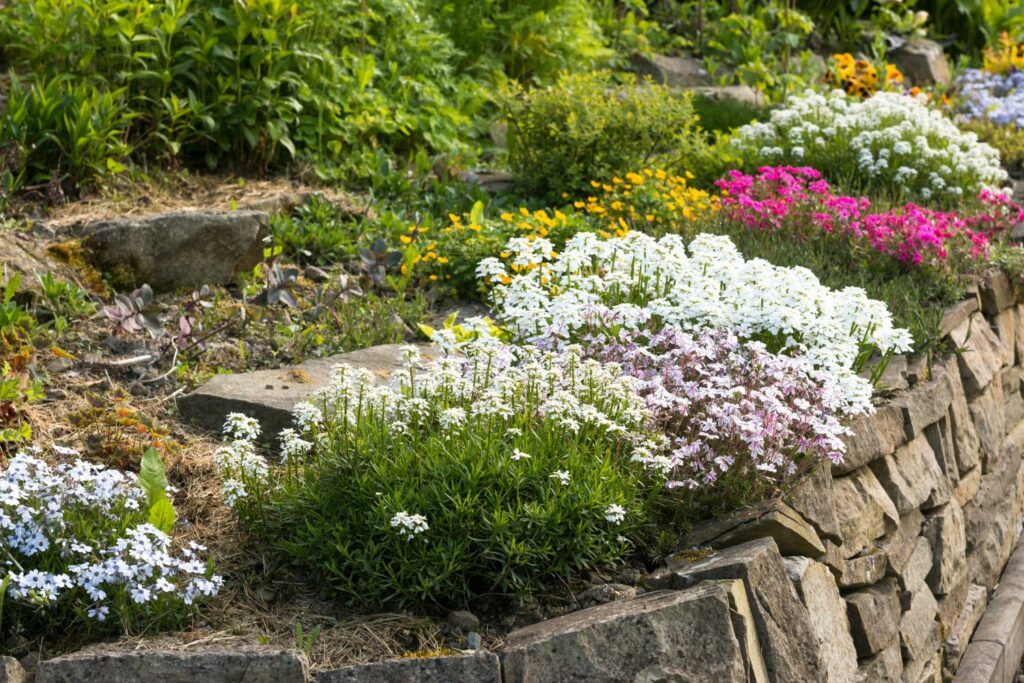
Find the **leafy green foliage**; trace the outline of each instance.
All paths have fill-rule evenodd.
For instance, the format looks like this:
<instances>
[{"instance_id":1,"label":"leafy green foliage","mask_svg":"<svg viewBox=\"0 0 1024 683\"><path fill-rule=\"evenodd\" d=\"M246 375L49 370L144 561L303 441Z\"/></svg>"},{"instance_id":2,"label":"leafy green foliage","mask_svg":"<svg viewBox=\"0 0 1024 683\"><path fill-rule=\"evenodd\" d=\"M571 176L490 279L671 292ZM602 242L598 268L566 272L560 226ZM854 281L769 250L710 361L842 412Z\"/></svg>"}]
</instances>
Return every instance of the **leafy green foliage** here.
<instances>
[{"instance_id":1,"label":"leafy green foliage","mask_svg":"<svg viewBox=\"0 0 1024 683\"><path fill-rule=\"evenodd\" d=\"M28 378L27 373L14 371L9 362L4 362L0 368L0 450L5 444L28 442L32 437L32 428L22 412L24 407L29 403L41 400L44 396L42 385L38 382Z\"/></svg>"},{"instance_id":2,"label":"leafy green foliage","mask_svg":"<svg viewBox=\"0 0 1024 683\"><path fill-rule=\"evenodd\" d=\"M176 518L176 514L173 506L167 496L168 481L163 463L156 449L151 447L144 452L141 462L138 480L139 484L146 494L146 503L148 511L148 522L165 533L170 534L173 529Z\"/></svg>"},{"instance_id":3,"label":"leafy green foliage","mask_svg":"<svg viewBox=\"0 0 1024 683\"><path fill-rule=\"evenodd\" d=\"M564 193L586 193L591 179L607 177L624 168L641 168L647 165L685 165L689 157L704 146L703 138L697 133L690 96L673 92L662 86L647 84L618 85L605 73L562 77L554 86L522 93L508 98L506 107L509 121L509 163L521 192L555 201Z\"/></svg>"}]
</instances>

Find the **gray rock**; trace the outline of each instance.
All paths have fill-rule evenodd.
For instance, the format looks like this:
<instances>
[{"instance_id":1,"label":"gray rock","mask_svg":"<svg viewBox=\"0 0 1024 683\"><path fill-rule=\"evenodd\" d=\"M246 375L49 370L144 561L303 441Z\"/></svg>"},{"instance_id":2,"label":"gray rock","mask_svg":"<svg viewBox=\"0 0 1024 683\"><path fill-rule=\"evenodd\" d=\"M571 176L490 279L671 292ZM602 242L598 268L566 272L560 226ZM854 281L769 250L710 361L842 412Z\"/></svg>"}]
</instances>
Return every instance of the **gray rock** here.
<instances>
[{"instance_id":1,"label":"gray rock","mask_svg":"<svg viewBox=\"0 0 1024 683\"><path fill-rule=\"evenodd\" d=\"M959 503L962 509L970 501L971 501L980 489L982 478L981 467L977 466L962 476L953 493L953 498Z\"/></svg>"},{"instance_id":2,"label":"gray rock","mask_svg":"<svg viewBox=\"0 0 1024 683\"><path fill-rule=\"evenodd\" d=\"M959 465L957 459L950 416L948 415L924 429L924 435L947 483L951 486L955 486L959 479Z\"/></svg>"},{"instance_id":3,"label":"gray rock","mask_svg":"<svg viewBox=\"0 0 1024 683\"><path fill-rule=\"evenodd\" d=\"M706 86L689 88L694 94L714 100L732 100L741 104L757 107L763 106L765 102L763 92L746 85L732 85L728 86Z\"/></svg>"},{"instance_id":4,"label":"gray rock","mask_svg":"<svg viewBox=\"0 0 1024 683\"><path fill-rule=\"evenodd\" d=\"M996 316L1016 303L1013 287L1007 274L1002 268L989 270L984 274L979 283L979 292L982 312L990 316Z\"/></svg>"},{"instance_id":5,"label":"gray rock","mask_svg":"<svg viewBox=\"0 0 1024 683\"><path fill-rule=\"evenodd\" d=\"M1007 432L1003 404L1003 390L1001 382L995 380L982 393L969 402L969 409L979 440L979 450L981 457L983 473L991 472L996 466L1002 455L1004 440Z\"/></svg>"},{"instance_id":6,"label":"gray rock","mask_svg":"<svg viewBox=\"0 0 1024 683\"><path fill-rule=\"evenodd\" d=\"M914 85L922 86L932 84L949 85L951 81L951 71L941 45L934 41L927 39L914 39L907 42L895 50L889 52L887 56Z\"/></svg>"},{"instance_id":7,"label":"gray rock","mask_svg":"<svg viewBox=\"0 0 1024 683\"><path fill-rule=\"evenodd\" d=\"M909 386L908 376L909 372L907 356L901 354L892 356L887 362L881 374L877 379L875 385L876 389L891 392L906 390ZM880 360L876 358L869 361L859 375L869 380L876 373Z\"/></svg>"},{"instance_id":8,"label":"gray rock","mask_svg":"<svg viewBox=\"0 0 1024 683\"><path fill-rule=\"evenodd\" d=\"M1001 367L1005 351L1000 341L992 331L988 323L980 313L976 313L950 333L950 339L964 351L956 356L966 394L971 396L984 390Z\"/></svg>"},{"instance_id":9,"label":"gray rock","mask_svg":"<svg viewBox=\"0 0 1024 683\"><path fill-rule=\"evenodd\" d=\"M937 650L932 655L919 659L904 662L903 680L908 681L915 681L918 683L942 683L941 664L941 652Z\"/></svg>"},{"instance_id":10,"label":"gray rock","mask_svg":"<svg viewBox=\"0 0 1024 683\"><path fill-rule=\"evenodd\" d=\"M805 558L785 558L786 568L797 589L799 595L810 616L811 627L817 640L818 650L825 676L823 680L837 683L856 680L857 674L857 653L850 632L850 627L845 605L832 574L824 565Z\"/></svg>"},{"instance_id":11,"label":"gray rock","mask_svg":"<svg viewBox=\"0 0 1024 683\"><path fill-rule=\"evenodd\" d=\"M740 581L711 581L684 591L657 591L631 600L617 601L537 623L509 634L502 656L503 682L508 683L581 682L612 683L650 679L652 674L670 676L664 680L747 681L747 657L756 662L760 658L746 649L757 642L737 639L732 612L745 605L736 603L746 598Z\"/></svg>"},{"instance_id":12,"label":"gray rock","mask_svg":"<svg viewBox=\"0 0 1024 683\"><path fill-rule=\"evenodd\" d=\"M227 414L233 412L243 413L260 420L265 438L273 439L282 429L293 426L291 411L296 404L309 398L318 390L329 385L332 370L336 365L344 363L371 371L385 382L390 374L401 365L401 345L381 345L374 347L305 362L295 367L216 376L191 393L177 398L177 408L182 418L210 431L220 431ZM438 351L423 343L420 347L423 358L436 357Z\"/></svg>"},{"instance_id":13,"label":"gray rock","mask_svg":"<svg viewBox=\"0 0 1024 683\"><path fill-rule=\"evenodd\" d=\"M952 491L948 481L940 470L937 461L925 435L920 434L908 444L901 447L892 455L873 463L870 467L902 516L919 507L926 509L945 503L950 499Z\"/></svg>"},{"instance_id":14,"label":"gray rock","mask_svg":"<svg viewBox=\"0 0 1024 683\"><path fill-rule=\"evenodd\" d=\"M579 595L578 602L585 607L603 604L618 600L631 599L636 597L642 591L634 586L616 583L611 583L594 586L589 588Z\"/></svg>"},{"instance_id":15,"label":"gray rock","mask_svg":"<svg viewBox=\"0 0 1024 683\"><path fill-rule=\"evenodd\" d=\"M945 417L953 398L953 384L944 366L936 365L932 369L932 379L920 383L894 400L892 404L900 406L903 412L905 435L908 440L915 438L928 426Z\"/></svg>"},{"instance_id":16,"label":"gray rock","mask_svg":"<svg viewBox=\"0 0 1024 683\"><path fill-rule=\"evenodd\" d=\"M840 477L833 480L833 491L835 499L835 507L842 539L841 548L844 556L848 558L857 555L875 539L896 528L900 518L894 504L870 468L862 468L845 477Z\"/></svg>"},{"instance_id":17,"label":"gray rock","mask_svg":"<svg viewBox=\"0 0 1024 683\"><path fill-rule=\"evenodd\" d=\"M332 670L318 672L313 680L317 683L501 683L501 675L498 657L490 652L476 652L471 654L422 658L410 658L347 666Z\"/></svg>"},{"instance_id":18,"label":"gray rock","mask_svg":"<svg viewBox=\"0 0 1024 683\"><path fill-rule=\"evenodd\" d=\"M902 680L903 662L898 640L874 656L861 660L859 668L859 680L864 683L885 682L894 682Z\"/></svg>"},{"instance_id":19,"label":"gray rock","mask_svg":"<svg viewBox=\"0 0 1024 683\"><path fill-rule=\"evenodd\" d=\"M321 283L329 281L331 278L330 274L316 266L310 265L305 268L303 272L304 276L313 282Z\"/></svg>"},{"instance_id":20,"label":"gray rock","mask_svg":"<svg viewBox=\"0 0 1024 683\"><path fill-rule=\"evenodd\" d=\"M840 541L839 525L835 510L832 491L832 473L828 463L823 463L816 468L787 498L791 506L801 517L812 525L822 539Z\"/></svg>"},{"instance_id":21,"label":"gray rock","mask_svg":"<svg viewBox=\"0 0 1024 683\"><path fill-rule=\"evenodd\" d=\"M1003 391L1003 408L1005 428L1007 433L1024 420L1024 396L1021 392L1021 369L1017 367L1009 367L1003 369L1000 377Z\"/></svg>"},{"instance_id":22,"label":"gray rock","mask_svg":"<svg viewBox=\"0 0 1024 683\"><path fill-rule=\"evenodd\" d=\"M909 561L924 522L924 516L919 510L915 510L901 518L896 529L878 542L879 549L887 556L889 571L897 575L903 572L905 565Z\"/></svg>"},{"instance_id":23,"label":"gray rock","mask_svg":"<svg viewBox=\"0 0 1024 683\"><path fill-rule=\"evenodd\" d=\"M954 621L959 615L966 603L971 583L965 579L948 593L936 597L938 608L938 620L941 630L944 635L949 633Z\"/></svg>"},{"instance_id":24,"label":"gray rock","mask_svg":"<svg viewBox=\"0 0 1024 683\"><path fill-rule=\"evenodd\" d=\"M1013 366L1015 361L1017 316L1015 308L1008 308L992 318L992 323L993 329L996 335L1003 347L1003 354L1001 358L1003 366Z\"/></svg>"},{"instance_id":25,"label":"gray rock","mask_svg":"<svg viewBox=\"0 0 1024 683\"><path fill-rule=\"evenodd\" d=\"M901 571L897 572L897 577L901 590L908 593L916 592L924 586L929 573L932 569L934 560L930 542L922 536L917 538L909 559L905 564Z\"/></svg>"},{"instance_id":26,"label":"gray rock","mask_svg":"<svg viewBox=\"0 0 1024 683\"><path fill-rule=\"evenodd\" d=\"M654 54L649 57L637 54L631 57L630 62L633 69L640 77L650 77L655 83L671 87L684 88L690 88L712 85L712 80L701 61L692 57L680 56L670 56Z\"/></svg>"},{"instance_id":27,"label":"gray rock","mask_svg":"<svg viewBox=\"0 0 1024 683\"><path fill-rule=\"evenodd\" d=\"M106 269L121 267L131 273L137 284L147 283L156 291L171 291L179 288L232 283L239 273L248 271L261 262L264 246L263 239L269 235L268 216L263 212L237 211L226 213L172 213L146 217L94 222L87 225L77 233L99 267Z\"/></svg>"},{"instance_id":28,"label":"gray rock","mask_svg":"<svg viewBox=\"0 0 1024 683\"><path fill-rule=\"evenodd\" d=\"M466 610L457 610L449 613L446 620L448 624L457 629L463 631L475 631L479 629L480 621L478 617L471 612Z\"/></svg>"},{"instance_id":29,"label":"gray rock","mask_svg":"<svg viewBox=\"0 0 1024 683\"><path fill-rule=\"evenodd\" d=\"M935 598L926 586L922 586L912 595L909 607L901 616L899 628L901 646L905 660L927 660L933 656L940 643L939 625L936 620L938 608Z\"/></svg>"},{"instance_id":30,"label":"gray rock","mask_svg":"<svg viewBox=\"0 0 1024 683\"><path fill-rule=\"evenodd\" d=\"M12 657L6 656L0 656L0 683L28 683L29 679L25 671L19 662Z\"/></svg>"},{"instance_id":31,"label":"gray rock","mask_svg":"<svg viewBox=\"0 0 1024 683\"><path fill-rule=\"evenodd\" d=\"M966 572L966 542L964 518L960 505L954 500L950 500L945 506L929 517L924 526L923 533L930 543L934 560L928 576L928 583L935 595L943 595L948 593L965 580Z\"/></svg>"},{"instance_id":32,"label":"gray rock","mask_svg":"<svg viewBox=\"0 0 1024 683\"><path fill-rule=\"evenodd\" d=\"M888 564L888 559L886 554L877 550L866 555L856 557L845 560L842 570L838 578L838 585L845 590L859 588L871 585L882 579L885 574Z\"/></svg>"},{"instance_id":33,"label":"gray rock","mask_svg":"<svg viewBox=\"0 0 1024 683\"><path fill-rule=\"evenodd\" d=\"M877 407L874 414L858 416L851 421L850 427L852 434L846 438L846 452L841 462L831 466L832 474L836 476L847 474L891 453L905 441L904 418L902 407L892 402Z\"/></svg>"},{"instance_id":34,"label":"gray rock","mask_svg":"<svg viewBox=\"0 0 1024 683\"><path fill-rule=\"evenodd\" d=\"M820 667L809 617L786 574L785 568L777 547L772 539L764 538L726 549L706 559L692 563L674 558L669 558L668 569L673 572L677 587L686 587L708 579L743 579L747 590L758 638L771 679L797 682L820 680Z\"/></svg>"},{"instance_id":35,"label":"gray rock","mask_svg":"<svg viewBox=\"0 0 1024 683\"><path fill-rule=\"evenodd\" d=\"M859 657L868 657L881 652L895 643L898 644L897 637L899 632L900 612L900 604L896 583L890 580L850 594L846 595L847 609L851 632Z\"/></svg>"},{"instance_id":36,"label":"gray rock","mask_svg":"<svg viewBox=\"0 0 1024 683\"><path fill-rule=\"evenodd\" d=\"M204 650L172 651L151 650L117 651L96 647L40 662L36 674L36 683L135 683L139 681L159 681L163 683L238 683L304 683L307 676L307 664L302 653L292 650L279 650L257 647L212 648Z\"/></svg>"},{"instance_id":37,"label":"gray rock","mask_svg":"<svg viewBox=\"0 0 1024 683\"><path fill-rule=\"evenodd\" d=\"M947 633L946 639L943 645L943 657L945 667L950 671L956 671L965 652L975 628L981 619L988 601L987 590L982 586L975 584L971 584L968 591L966 602Z\"/></svg>"}]
</instances>

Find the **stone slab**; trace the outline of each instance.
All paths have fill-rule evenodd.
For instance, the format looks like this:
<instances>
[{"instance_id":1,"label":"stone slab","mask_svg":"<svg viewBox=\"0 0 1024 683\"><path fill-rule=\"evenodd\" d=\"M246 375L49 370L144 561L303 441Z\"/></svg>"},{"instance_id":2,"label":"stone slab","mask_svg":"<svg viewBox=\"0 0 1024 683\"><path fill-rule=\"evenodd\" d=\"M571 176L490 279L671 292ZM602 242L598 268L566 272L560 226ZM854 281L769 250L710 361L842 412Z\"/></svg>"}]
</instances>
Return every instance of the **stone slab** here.
<instances>
[{"instance_id":1,"label":"stone slab","mask_svg":"<svg viewBox=\"0 0 1024 683\"><path fill-rule=\"evenodd\" d=\"M483 651L464 655L420 658L410 658L347 666L336 669L318 672L314 678L314 683L502 683L499 659L495 654Z\"/></svg>"}]
</instances>

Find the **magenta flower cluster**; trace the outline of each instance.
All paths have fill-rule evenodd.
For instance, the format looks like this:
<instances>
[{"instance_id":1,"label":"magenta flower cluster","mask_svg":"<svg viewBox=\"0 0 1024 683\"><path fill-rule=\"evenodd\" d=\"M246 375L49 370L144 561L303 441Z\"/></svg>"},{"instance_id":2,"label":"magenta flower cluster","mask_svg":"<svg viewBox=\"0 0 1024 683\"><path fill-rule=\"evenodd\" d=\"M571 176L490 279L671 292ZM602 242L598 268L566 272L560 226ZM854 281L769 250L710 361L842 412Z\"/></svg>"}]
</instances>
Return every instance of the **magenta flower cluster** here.
<instances>
[{"instance_id":1,"label":"magenta flower cluster","mask_svg":"<svg viewBox=\"0 0 1024 683\"><path fill-rule=\"evenodd\" d=\"M971 259L987 259L990 243L996 234L1006 231L1016 222L1024 219L1024 208L1000 194L983 189L978 197L980 209L972 213L940 212L911 203L883 211L872 212L869 199L837 195L817 170L807 167L761 167L755 176L734 170L716 184L722 191L722 205L725 215L752 228L764 230L792 229L796 225L832 233L839 232L853 239L864 242L877 251L909 264L940 265L952 256Z\"/></svg>"},{"instance_id":2,"label":"magenta flower cluster","mask_svg":"<svg viewBox=\"0 0 1024 683\"><path fill-rule=\"evenodd\" d=\"M671 442L666 455L652 455L648 464L664 471L672 487L698 488L720 483L723 478L775 488L813 464L822 461L840 462L845 449L842 437L850 432L841 422L842 394L829 375L808 370L808 365L788 356L772 354L759 342L741 343L734 335L721 331L685 332L671 326L653 334L643 330L620 329L616 335L598 333L587 335L589 353L602 360L620 363L626 373L637 379L640 392ZM593 319L594 331L604 326L601 320Z\"/></svg>"}]
</instances>

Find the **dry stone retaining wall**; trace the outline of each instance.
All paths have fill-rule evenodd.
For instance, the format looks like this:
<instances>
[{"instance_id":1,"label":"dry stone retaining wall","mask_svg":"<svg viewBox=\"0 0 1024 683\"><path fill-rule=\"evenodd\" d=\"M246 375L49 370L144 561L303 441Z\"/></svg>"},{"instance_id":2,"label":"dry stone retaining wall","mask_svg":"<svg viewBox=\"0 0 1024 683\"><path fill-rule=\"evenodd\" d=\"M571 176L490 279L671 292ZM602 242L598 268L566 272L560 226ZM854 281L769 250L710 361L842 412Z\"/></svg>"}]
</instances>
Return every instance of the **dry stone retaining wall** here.
<instances>
[{"instance_id":1,"label":"dry stone retaining wall","mask_svg":"<svg viewBox=\"0 0 1024 683\"><path fill-rule=\"evenodd\" d=\"M596 591L610 601L513 632L501 653L471 652L460 656L399 660L310 674L302 654L291 651L220 650L177 653L86 651L40 663L38 681L91 680L274 681L382 681L386 683L484 683L716 681L797 682L956 681L1013 681L1024 646L1024 547L1009 561L1020 534L1024 502L1024 310L1005 276L993 276L968 300L948 310L941 330L962 352L931 365L899 358L888 374L891 385L904 389L853 424L845 461L819 470L782 500L711 521L688 534L687 545L717 552L682 552L639 583L639 589ZM216 397L213 387L197 392L209 412L234 409L235 396ZM0 683L22 682L23 673L15 660L0 657Z\"/></svg>"}]
</instances>

